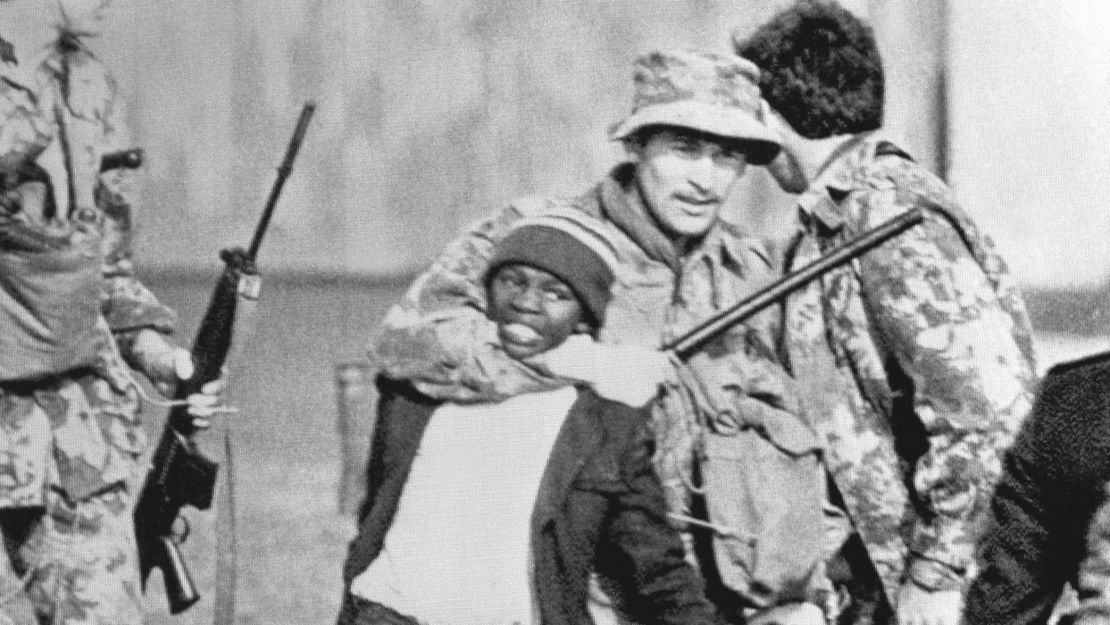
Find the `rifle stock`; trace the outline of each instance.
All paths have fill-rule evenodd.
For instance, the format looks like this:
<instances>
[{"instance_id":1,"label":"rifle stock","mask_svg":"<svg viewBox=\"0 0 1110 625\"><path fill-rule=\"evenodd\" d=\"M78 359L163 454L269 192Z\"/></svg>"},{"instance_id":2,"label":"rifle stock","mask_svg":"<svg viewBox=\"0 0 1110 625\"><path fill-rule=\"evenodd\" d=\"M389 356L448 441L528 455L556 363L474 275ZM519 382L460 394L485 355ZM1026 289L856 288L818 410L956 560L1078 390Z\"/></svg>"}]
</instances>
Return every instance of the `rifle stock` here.
<instances>
[{"instance_id":1,"label":"rifle stock","mask_svg":"<svg viewBox=\"0 0 1110 625\"><path fill-rule=\"evenodd\" d=\"M193 439L196 429L186 407L179 405L171 409L151 461L151 466L134 512L134 520L139 551L141 578L144 589L150 573L154 568L161 568L171 613L178 614L196 603L200 597L193 583L179 547L186 540L187 532L175 533L174 527L182 508L187 505L204 511L212 505L219 465L202 454ZM194 376L177 384L173 399L182 400L221 376L233 342L240 302L257 300L260 282L254 259L285 180L289 174L315 107L310 101L305 104L251 243L250 252L239 247L220 252L225 267L215 286L207 309L198 329L191 352L195 367Z\"/></svg>"},{"instance_id":2,"label":"rifle stock","mask_svg":"<svg viewBox=\"0 0 1110 625\"><path fill-rule=\"evenodd\" d=\"M164 580L166 593L171 613L177 614L189 608L199 600L200 596L191 577L177 543L176 539L169 537L162 537L157 540L156 551L159 566L164 572Z\"/></svg>"}]
</instances>

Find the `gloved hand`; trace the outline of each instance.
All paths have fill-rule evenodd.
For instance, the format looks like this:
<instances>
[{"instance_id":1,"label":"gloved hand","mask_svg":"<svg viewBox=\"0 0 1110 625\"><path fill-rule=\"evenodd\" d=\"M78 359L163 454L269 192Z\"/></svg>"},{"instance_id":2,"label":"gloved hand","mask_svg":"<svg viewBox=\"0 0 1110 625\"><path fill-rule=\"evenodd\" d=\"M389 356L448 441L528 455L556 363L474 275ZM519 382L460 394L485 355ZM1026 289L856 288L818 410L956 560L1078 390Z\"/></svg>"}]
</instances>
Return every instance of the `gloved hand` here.
<instances>
[{"instance_id":1,"label":"gloved hand","mask_svg":"<svg viewBox=\"0 0 1110 625\"><path fill-rule=\"evenodd\" d=\"M525 363L552 375L585 383L589 385L602 397L636 407L642 406L657 396L661 385L673 369L670 358L666 353L641 346L599 343L588 335L578 334L570 337L557 347L527 359Z\"/></svg>"}]
</instances>

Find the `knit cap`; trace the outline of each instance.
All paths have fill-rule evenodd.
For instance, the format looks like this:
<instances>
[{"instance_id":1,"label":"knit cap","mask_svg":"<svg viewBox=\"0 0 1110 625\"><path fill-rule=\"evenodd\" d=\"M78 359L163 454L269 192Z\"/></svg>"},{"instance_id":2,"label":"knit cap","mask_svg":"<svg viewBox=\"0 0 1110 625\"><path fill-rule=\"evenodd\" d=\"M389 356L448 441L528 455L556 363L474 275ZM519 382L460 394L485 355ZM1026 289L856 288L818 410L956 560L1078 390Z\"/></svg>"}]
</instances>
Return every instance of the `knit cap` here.
<instances>
[{"instance_id":1,"label":"knit cap","mask_svg":"<svg viewBox=\"0 0 1110 625\"><path fill-rule=\"evenodd\" d=\"M514 224L506 236L497 243L485 276L485 283L488 291L490 281L500 268L508 264L525 264L548 272L556 276L569 287L598 326L604 323L605 311L610 299L611 287L617 273L618 262L612 241L605 232L603 223L575 211L521 219Z\"/></svg>"}]
</instances>

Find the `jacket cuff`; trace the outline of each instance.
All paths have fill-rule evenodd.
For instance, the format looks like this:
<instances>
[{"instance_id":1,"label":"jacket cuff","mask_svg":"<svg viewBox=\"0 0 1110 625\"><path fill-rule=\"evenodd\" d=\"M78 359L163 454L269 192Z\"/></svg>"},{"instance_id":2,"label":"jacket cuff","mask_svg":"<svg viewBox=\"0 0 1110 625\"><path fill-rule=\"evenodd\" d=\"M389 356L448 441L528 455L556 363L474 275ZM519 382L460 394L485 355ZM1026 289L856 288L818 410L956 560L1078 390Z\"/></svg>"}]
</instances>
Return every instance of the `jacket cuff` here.
<instances>
[{"instance_id":1,"label":"jacket cuff","mask_svg":"<svg viewBox=\"0 0 1110 625\"><path fill-rule=\"evenodd\" d=\"M155 330L163 334L172 334L176 321L176 314L166 306L159 304L142 303L122 298L113 298L104 308L104 315L110 327L114 333L125 332L147 328Z\"/></svg>"}]
</instances>

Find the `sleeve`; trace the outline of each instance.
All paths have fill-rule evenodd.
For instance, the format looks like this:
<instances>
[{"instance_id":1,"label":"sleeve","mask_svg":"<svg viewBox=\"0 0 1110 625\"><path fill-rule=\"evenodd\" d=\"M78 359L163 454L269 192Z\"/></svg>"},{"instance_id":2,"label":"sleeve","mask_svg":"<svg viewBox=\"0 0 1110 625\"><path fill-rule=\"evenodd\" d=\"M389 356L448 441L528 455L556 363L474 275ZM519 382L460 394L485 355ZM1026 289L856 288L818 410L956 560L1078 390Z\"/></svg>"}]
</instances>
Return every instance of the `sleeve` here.
<instances>
[{"instance_id":1,"label":"sleeve","mask_svg":"<svg viewBox=\"0 0 1110 625\"><path fill-rule=\"evenodd\" d=\"M496 325L486 317L486 297L482 279L496 242L521 215L515 208L509 207L478 224L451 243L427 271L418 276L400 301L388 311L370 348L371 356L388 378L410 381L421 392L435 399L458 402L498 401L518 394L550 388L555 382L505 354L496 338Z\"/></svg>"},{"instance_id":2,"label":"sleeve","mask_svg":"<svg viewBox=\"0 0 1110 625\"><path fill-rule=\"evenodd\" d=\"M723 622L713 606L706 598L703 579L685 557L685 548L679 533L668 523L663 491L651 465L653 448L646 423L625 456L623 471L629 490L619 496L610 513L610 521L604 529L601 546L603 556L598 559L604 563L609 579L621 584L624 607L637 622L648 624L686 624Z\"/></svg>"},{"instance_id":3,"label":"sleeve","mask_svg":"<svg viewBox=\"0 0 1110 625\"><path fill-rule=\"evenodd\" d=\"M1079 567L1077 578L1077 589L1079 604L1074 613L1074 625L1095 625L1110 622L1110 497L1108 497L1096 511L1088 532L1086 543L1087 548L1086 555ZM1110 484L1103 489L1105 494L1110 494Z\"/></svg>"},{"instance_id":4,"label":"sleeve","mask_svg":"<svg viewBox=\"0 0 1110 625\"><path fill-rule=\"evenodd\" d=\"M1064 537L1054 520L1049 492L1060 488L1045 480L1036 452L1042 445L1033 434L1033 429L1027 426L1006 456L1002 473L991 500L979 553L979 570L966 592L964 625L990 625L1001 623L1017 625L1046 623L1066 582L1068 567L1065 562L1070 551L1062 542Z\"/></svg>"},{"instance_id":5,"label":"sleeve","mask_svg":"<svg viewBox=\"0 0 1110 625\"><path fill-rule=\"evenodd\" d=\"M134 182L135 172L125 168L99 173L95 181L94 197L98 208L103 214L104 258L103 272L105 284L102 302L102 311L112 330L122 339L120 343L126 357L132 362L139 361L130 353L128 335L147 327L163 334L171 334L177 319L174 311L162 304L152 292L136 278L132 257L132 236L135 201ZM102 140L103 153L129 148L129 137L123 118L122 103L113 91L105 111Z\"/></svg>"},{"instance_id":6,"label":"sleeve","mask_svg":"<svg viewBox=\"0 0 1110 625\"><path fill-rule=\"evenodd\" d=\"M975 540L975 525L1000 470L1002 448L1007 447L1013 432L1029 410L1031 398L1024 355L1010 331L1013 321L1001 304L988 277L967 248L959 233L942 217L929 212L924 223L861 258L857 267L869 316L887 356L894 359L909 383L913 410L920 423L924 444L912 472L912 488L922 509L911 532L908 575L917 585L934 590L959 588L971 559ZM907 195L892 188L871 190L862 197L864 228L869 228L909 209Z\"/></svg>"}]
</instances>

